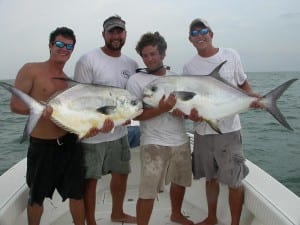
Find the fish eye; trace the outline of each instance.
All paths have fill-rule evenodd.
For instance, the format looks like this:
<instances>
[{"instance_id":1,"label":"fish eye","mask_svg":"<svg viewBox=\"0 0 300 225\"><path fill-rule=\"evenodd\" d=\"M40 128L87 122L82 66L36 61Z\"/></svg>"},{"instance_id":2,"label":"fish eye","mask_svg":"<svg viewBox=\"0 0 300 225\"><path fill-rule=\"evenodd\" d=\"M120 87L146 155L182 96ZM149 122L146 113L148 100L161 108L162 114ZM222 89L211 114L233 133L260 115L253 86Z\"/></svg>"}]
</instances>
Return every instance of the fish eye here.
<instances>
[{"instance_id":1,"label":"fish eye","mask_svg":"<svg viewBox=\"0 0 300 225\"><path fill-rule=\"evenodd\" d=\"M152 92L156 92L157 91L157 87L156 86L152 86L151 89Z\"/></svg>"},{"instance_id":2,"label":"fish eye","mask_svg":"<svg viewBox=\"0 0 300 225\"><path fill-rule=\"evenodd\" d=\"M137 101L136 100L132 100L131 103L131 105L135 106L136 104L137 106Z\"/></svg>"}]
</instances>

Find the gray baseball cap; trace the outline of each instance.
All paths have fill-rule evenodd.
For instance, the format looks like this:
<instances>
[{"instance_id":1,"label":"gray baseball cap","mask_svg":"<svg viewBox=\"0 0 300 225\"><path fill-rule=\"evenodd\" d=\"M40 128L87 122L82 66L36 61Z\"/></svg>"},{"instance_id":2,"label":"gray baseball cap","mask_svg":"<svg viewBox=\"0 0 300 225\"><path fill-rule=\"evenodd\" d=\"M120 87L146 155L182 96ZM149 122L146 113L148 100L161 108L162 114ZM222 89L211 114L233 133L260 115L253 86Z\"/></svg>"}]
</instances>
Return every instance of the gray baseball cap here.
<instances>
[{"instance_id":1,"label":"gray baseball cap","mask_svg":"<svg viewBox=\"0 0 300 225\"><path fill-rule=\"evenodd\" d=\"M109 31L114 28L117 27L118 27L125 30L125 21L120 18L122 17L117 16L114 16L110 17L104 21L103 26L104 31Z\"/></svg>"}]
</instances>

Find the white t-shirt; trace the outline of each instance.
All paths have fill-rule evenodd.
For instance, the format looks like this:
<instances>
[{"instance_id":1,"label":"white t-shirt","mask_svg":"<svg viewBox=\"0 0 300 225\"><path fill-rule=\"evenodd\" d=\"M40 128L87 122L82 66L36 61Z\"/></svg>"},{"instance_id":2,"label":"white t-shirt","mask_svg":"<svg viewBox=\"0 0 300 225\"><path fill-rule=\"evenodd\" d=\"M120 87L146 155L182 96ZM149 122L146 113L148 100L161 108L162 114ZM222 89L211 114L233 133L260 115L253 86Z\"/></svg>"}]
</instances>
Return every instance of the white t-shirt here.
<instances>
[{"instance_id":1,"label":"white t-shirt","mask_svg":"<svg viewBox=\"0 0 300 225\"><path fill-rule=\"evenodd\" d=\"M178 146L188 142L188 138L186 134L184 123L183 119L173 116L171 113L167 112L147 120L140 121L141 139L140 138L141 145L153 144L165 146ZM160 76L150 74L140 73L136 73L129 78L127 85L127 90L133 94L140 99L144 98L143 97L143 93L144 89L150 82L155 80L159 78ZM168 70L167 75L176 75Z\"/></svg>"},{"instance_id":2,"label":"white t-shirt","mask_svg":"<svg viewBox=\"0 0 300 225\"><path fill-rule=\"evenodd\" d=\"M134 60L123 54L119 57L113 57L109 56L103 52L99 47L85 54L80 58L76 64L74 78L77 81L84 83L90 83L123 88L126 89L126 84L130 76L135 73L136 68L137 70L138 64ZM83 139L82 142L87 143L98 143L116 140L126 135L127 131L126 126L119 126L114 129L114 132L110 133L100 133L94 137L88 138Z\"/></svg>"},{"instance_id":3,"label":"white t-shirt","mask_svg":"<svg viewBox=\"0 0 300 225\"><path fill-rule=\"evenodd\" d=\"M186 63L183 68L183 74L198 75L206 75L210 74L217 65L226 60L228 61L222 66L219 72L220 76L235 86L242 85L246 81L247 77L243 69L239 54L235 50L226 48L220 48L218 52L214 55L210 57L202 57L198 54L194 56L191 60ZM241 125L239 116L238 114L228 117L218 122L218 126L222 133L227 133L239 130L241 129ZM217 134L205 121L200 123L194 123L196 132L201 135L212 134Z\"/></svg>"}]
</instances>

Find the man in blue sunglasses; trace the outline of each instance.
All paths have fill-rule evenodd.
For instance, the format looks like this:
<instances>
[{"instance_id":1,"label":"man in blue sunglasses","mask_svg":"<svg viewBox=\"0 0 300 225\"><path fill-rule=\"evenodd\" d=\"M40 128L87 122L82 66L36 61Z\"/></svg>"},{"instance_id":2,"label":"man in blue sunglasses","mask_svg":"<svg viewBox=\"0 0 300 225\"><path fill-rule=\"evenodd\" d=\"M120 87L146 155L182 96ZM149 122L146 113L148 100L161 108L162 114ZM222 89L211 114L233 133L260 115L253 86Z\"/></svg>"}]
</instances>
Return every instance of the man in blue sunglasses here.
<instances>
[{"instance_id":1,"label":"man in blue sunglasses","mask_svg":"<svg viewBox=\"0 0 300 225\"><path fill-rule=\"evenodd\" d=\"M193 171L194 179L206 178L206 194L208 206L208 215L206 219L196 225L213 225L217 223L217 203L219 191L219 182L226 184L229 188L229 203L232 221L231 224L235 225L239 224L240 217L244 198L244 190L242 185L242 181L248 173L249 169L245 164L245 160L242 148L241 133L241 126L238 114L222 120L218 122L218 126L223 134L218 134L207 125L205 121L199 122L195 122L193 160ZM259 96L253 93L243 69L239 54L235 50L227 48L218 48L213 46L213 40L214 34L210 26L206 20L198 18L192 21L189 28L189 40L197 50L197 54L183 66L183 74L190 74L194 75L205 74L209 74L216 66L225 61L227 61L220 70L220 76L233 85L241 88L252 95ZM201 117L196 110L191 113L190 118L195 121L201 120Z\"/></svg>"},{"instance_id":2,"label":"man in blue sunglasses","mask_svg":"<svg viewBox=\"0 0 300 225\"><path fill-rule=\"evenodd\" d=\"M51 198L55 189L56 189L64 201L68 198L70 199L70 209L73 219L75 225L84 225L84 214L83 193L84 183L83 174L82 151L80 147L77 143L77 136L66 131L59 127L49 119L52 112L52 107L47 107L38 121L30 136L27 158L27 167L26 180L29 187L29 196L27 209L28 221L28 225L39 225L43 211L43 202L45 198ZM50 56L48 60L41 62L26 63L19 71L15 81L15 87L26 93L38 101L45 102L55 93L63 90L67 88L67 83L63 81L51 79L54 77L60 77L64 78L67 76L63 70L65 64L71 56L74 46L76 42L76 38L73 31L66 27L60 27L50 33L49 44ZM11 101L11 111L19 114L28 115L31 111L23 102L13 95Z\"/></svg>"}]
</instances>

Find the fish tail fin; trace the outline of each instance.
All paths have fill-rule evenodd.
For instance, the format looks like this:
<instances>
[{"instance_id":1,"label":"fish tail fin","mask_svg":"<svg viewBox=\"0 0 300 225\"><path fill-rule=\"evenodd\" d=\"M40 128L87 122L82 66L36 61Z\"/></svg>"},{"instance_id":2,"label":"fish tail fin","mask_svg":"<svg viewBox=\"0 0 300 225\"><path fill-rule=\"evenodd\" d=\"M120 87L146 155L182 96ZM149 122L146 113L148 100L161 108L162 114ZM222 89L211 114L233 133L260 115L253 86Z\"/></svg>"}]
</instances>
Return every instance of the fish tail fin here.
<instances>
[{"instance_id":1,"label":"fish tail fin","mask_svg":"<svg viewBox=\"0 0 300 225\"><path fill-rule=\"evenodd\" d=\"M290 130L293 130L284 117L277 106L277 99L279 99L282 94L289 88L289 86L297 80L299 79L292 79L290 80L289 80L272 90L265 95L263 97L261 101L264 105L266 110L267 111L281 124L285 127Z\"/></svg>"},{"instance_id":2,"label":"fish tail fin","mask_svg":"<svg viewBox=\"0 0 300 225\"><path fill-rule=\"evenodd\" d=\"M20 90L16 88L12 85L4 82L0 82L0 86L7 90L17 97L23 102L27 105L30 110L30 113L25 126L24 130L23 135L20 142L21 143L28 137L36 125L41 116L44 109L44 106L28 95Z\"/></svg>"},{"instance_id":3,"label":"fish tail fin","mask_svg":"<svg viewBox=\"0 0 300 225\"><path fill-rule=\"evenodd\" d=\"M20 143L23 143L31 133L36 125L41 116L42 116L43 108L40 110L36 110L36 108L30 108L30 113L25 125L22 137L20 141Z\"/></svg>"}]
</instances>

